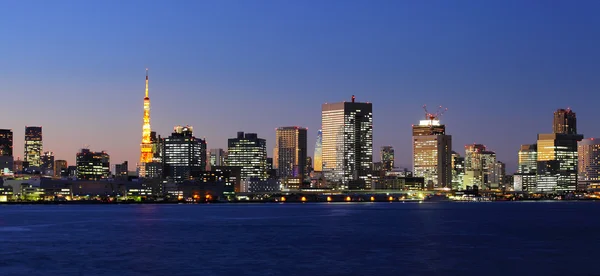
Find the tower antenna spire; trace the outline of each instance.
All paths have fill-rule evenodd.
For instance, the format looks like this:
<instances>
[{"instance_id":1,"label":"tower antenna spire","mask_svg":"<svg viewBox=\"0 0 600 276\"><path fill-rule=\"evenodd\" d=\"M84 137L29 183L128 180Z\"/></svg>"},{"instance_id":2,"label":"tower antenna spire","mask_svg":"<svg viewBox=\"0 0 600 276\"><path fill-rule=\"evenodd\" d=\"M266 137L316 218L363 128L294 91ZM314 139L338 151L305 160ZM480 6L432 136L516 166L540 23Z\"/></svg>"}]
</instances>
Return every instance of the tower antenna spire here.
<instances>
[{"instance_id":1,"label":"tower antenna spire","mask_svg":"<svg viewBox=\"0 0 600 276\"><path fill-rule=\"evenodd\" d=\"M146 68L146 73L145 88L145 97L147 98L149 97L148 88L148 68Z\"/></svg>"}]
</instances>

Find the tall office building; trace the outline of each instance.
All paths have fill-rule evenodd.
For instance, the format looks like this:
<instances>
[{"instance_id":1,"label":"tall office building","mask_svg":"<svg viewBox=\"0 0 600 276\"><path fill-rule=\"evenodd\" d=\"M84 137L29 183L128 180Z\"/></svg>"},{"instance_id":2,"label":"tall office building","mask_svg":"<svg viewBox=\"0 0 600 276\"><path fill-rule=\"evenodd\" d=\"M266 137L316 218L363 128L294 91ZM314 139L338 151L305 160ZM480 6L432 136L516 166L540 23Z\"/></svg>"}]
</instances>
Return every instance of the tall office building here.
<instances>
[{"instance_id":1,"label":"tall office building","mask_svg":"<svg viewBox=\"0 0 600 276\"><path fill-rule=\"evenodd\" d=\"M590 184L600 184L600 139L594 138L584 139L578 143L578 190L584 190L588 188Z\"/></svg>"},{"instance_id":2,"label":"tall office building","mask_svg":"<svg viewBox=\"0 0 600 276\"><path fill-rule=\"evenodd\" d=\"M263 180L267 180L267 159L266 140L264 139L258 138L257 134L251 133L238 132L237 137L228 139L228 153L226 161L227 165L231 167L240 167L241 171L240 173L241 183L240 191L247 192L248 188L249 180L254 179Z\"/></svg>"},{"instance_id":3,"label":"tall office building","mask_svg":"<svg viewBox=\"0 0 600 276\"><path fill-rule=\"evenodd\" d=\"M536 179L537 185L536 192L554 192L563 193L577 190L578 156L578 142L583 139L583 135L577 134L576 121L576 114L570 109L559 109L554 113L553 124L553 134L538 134L537 151L537 175Z\"/></svg>"},{"instance_id":4,"label":"tall office building","mask_svg":"<svg viewBox=\"0 0 600 276\"><path fill-rule=\"evenodd\" d=\"M394 168L394 150L392 146L382 146L380 150L380 159L382 163L383 170L386 171L392 171Z\"/></svg>"},{"instance_id":5,"label":"tall office building","mask_svg":"<svg viewBox=\"0 0 600 276\"><path fill-rule=\"evenodd\" d=\"M14 167L13 146L13 134L12 130L8 129L0 129L0 174L6 170L13 171Z\"/></svg>"},{"instance_id":6,"label":"tall office building","mask_svg":"<svg viewBox=\"0 0 600 276\"><path fill-rule=\"evenodd\" d=\"M315 144L314 155L314 164L313 168L315 172L316 171L320 172L323 170L322 151L322 130L318 130L317 139Z\"/></svg>"},{"instance_id":7,"label":"tall office building","mask_svg":"<svg viewBox=\"0 0 600 276\"><path fill-rule=\"evenodd\" d=\"M153 144L151 138L150 111L149 84L148 74L148 70L146 67L145 90L145 95L143 103L143 117L142 138L140 146L140 159L138 165L138 172L140 177L146 177L146 163L149 163L153 161Z\"/></svg>"},{"instance_id":8,"label":"tall office building","mask_svg":"<svg viewBox=\"0 0 600 276\"><path fill-rule=\"evenodd\" d=\"M0 129L0 156L13 156L13 134L12 130L8 129Z\"/></svg>"},{"instance_id":9,"label":"tall office building","mask_svg":"<svg viewBox=\"0 0 600 276\"><path fill-rule=\"evenodd\" d=\"M42 142L42 127L28 126L25 129L24 161L28 162L30 167L41 167Z\"/></svg>"},{"instance_id":10,"label":"tall office building","mask_svg":"<svg viewBox=\"0 0 600 276\"><path fill-rule=\"evenodd\" d=\"M54 175L55 177L68 176L67 171L68 165L66 160L55 160L54 169ZM64 176L63 174L64 171Z\"/></svg>"},{"instance_id":11,"label":"tall office building","mask_svg":"<svg viewBox=\"0 0 600 276\"><path fill-rule=\"evenodd\" d=\"M173 133L169 137L165 138L164 144L163 169L163 174L169 179L178 182L191 179L198 176L200 172L205 170L206 166L206 144L205 140L197 138L193 136L193 128L190 126L176 126Z\"/></svg>"},{"instance_id":12,"label":"tall office building","mask_svg":"<svg viewBox=\"0 0 600 276\"><path fill-rule=\"evenodd\" d=\"M514 175L514 183L516 184L514 190L517 191L535 192L537 188L537 144L527 144L525 145L521 145L518 155L518 166L517 171Z\"/></svg>"},{"instance_id":13,"label":"tall office building","mask_svg":"<svg viewBox=\"0 0 600 276\"><path fill-rule=\"evenodd\" d=\"M93 180L108 179L110 176L110 158L108 154L104 151L98 152L93 152L88 149L83 149L78 153L76 155L76 174L78 179L83 180Z\"/></svg>"},{"instance_id":14,"label":"tall office building","mask_svg":"<svg viewBox=\"0 0 600 276\"><path fill-rule=\"evenodd\" d=\"M312 157L308 156L306 158L306 162L305 173L307 177L314 169L313 168L313 161Z\"/></svg>"},{"instance_id":15,"label":"tall office building","mask_svg":"<svg viewBox=\"0 0 600 276\"><path fill-rule=\"evenodd\" d=\"M415 177L424 177L426 189L443 188L452 188L452 136L445 133L445 125L441 124L436 116L426 117L426 120L421 120L418 125L412 125L413 137L413 172Z\"/></svg>"},{"instance_id":16,"label":"tall office building","mask_svg":"<svg viewBox=\"0 0 600 276\"><path fill-rule=\"evenodd\" d=\"M115 165L115 177L118 178L125 178L125 180L128 176L128 161L124 161L123 163ZM148 164L147 162L146 164Z\"/></svg>"},{"instance_id":17,"label":"tall office building","mask_svg":"<svg viewBox=\"0 0 600 276\"><path fill-rule=\"evenodd\" d=\"M577 134L576 113L569 109L559 109L554 112L553 129L553 133L562 134Z\"/></svg>"},{"instance_id":18,"label":"tall office building","mask_svg":"<svg viewBox=\"0 0 600 276\"><path fill-rule=\"evenodd\" d=\"M159 134L158 137L156 132L152 131L150 136L150 140L152 145L152 162L162 163L163 149L164 149L163 144L164 140Z\"/></svg>"},{"instance_id":19,"label":"tall office building","mask_svg":"<svg viewBox=\"0 0 600 276\"><path fill-rule=\"evenodd\" d=\"M566 134L554 133L552 134L538 134L537 149L537 187L536 191L541 192L557 192L561 193L575 191L577 187L578 159L578 152L577 143L583 139L583 135L573 134Z\"/></svg>"},{"instance_id":20,"label":"tall office building","mask_svg":"<svg viewBox=\"0 0 600 276\"><path fill-rule=\"evenodd\" d=\"M465 158L460 156L461 155L453 151L452 154L452 189L455 190L465 190L466 188L463 184L463 180L465 173Z\"/></svg>"},{"instance_id":21,"label":"tall office building","mask_svg":"<svg viewBox=\"0 0 600 276\"><path fill-rule=\"evenodd\" d=\"M276 139L273 157L273 164L279 178L298 178L302 180L306 173L307 143L307 129L305 128L293 126L295 127L280 127L276 129Z\"/></svg>"},{"instance_id":22,"label":"tall office building","mask_svg":"<svg viewBox=\"0 0 600 276\"><path fill-rule=\"evenodd\" d=\"M373 164L373 124L372 103L355 102L355 98L353 95L351 102L345 102L329 104L322 104L322 152L323 172L328 180L341 184L341 188L346 189L371 189L371 168Z\"/></svg>"},{"instance_id":23,"label":"tall office building","mask_svg":"<svg viewBox=\"0 0 600 276\"><path fill-rule=\"evenodd\" d=\"M42 174L49 175L53 175L54 173L54 156L53 152L45 151L41 157L41 161L42 165L41 166L41 170Z\"/></svg>"},{"instance_id":24,"label":"tall office building","mask_svg":"<svg viewBox=\"0 0 600 276\"><path fill-rule=\"evenodd\" d=\"M486 146L479 144L465 145L465 173L463 186L468 187L472 187L476 185L480 188L489 189L496 189L500 188L501 181L503 180L502 171L502 164L498 164L495 152L486 150Z\"/></svg>"},{"instance_id":25,"label":"tall office building","mask_svg":"<svg viewBox=\"0 0 600 276\"><path fill-rule=\"evenodd\" d=\"M218 149L210 149L210 156L209 160L211 168L215 166L225 166L225 157L226 155L224 150L220 148L216 148Z\"/></svg>"}]
</instances>

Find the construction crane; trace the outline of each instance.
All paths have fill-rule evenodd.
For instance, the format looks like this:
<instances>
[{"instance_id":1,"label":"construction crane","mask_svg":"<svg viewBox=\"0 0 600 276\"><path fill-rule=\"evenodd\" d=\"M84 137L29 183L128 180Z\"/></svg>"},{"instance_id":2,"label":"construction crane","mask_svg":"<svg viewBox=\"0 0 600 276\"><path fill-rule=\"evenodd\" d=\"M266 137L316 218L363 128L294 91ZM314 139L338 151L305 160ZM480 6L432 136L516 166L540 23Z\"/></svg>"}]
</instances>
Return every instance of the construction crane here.
<instances>
[{"instance_id":1,"label":"construction crane","mask_svg":"<svg viewBox=\"0 0 600 276\"><path fill-rule=\"evenodd\" d=\"M423 108L425 112L425 117L426 119L431 121L432 122L435 120L439 120L444 113L448 110L448 108L444 108L440 105L435 113L430 113L427 108L426 105L423 105Z\"/></svg>"}]
</instances>

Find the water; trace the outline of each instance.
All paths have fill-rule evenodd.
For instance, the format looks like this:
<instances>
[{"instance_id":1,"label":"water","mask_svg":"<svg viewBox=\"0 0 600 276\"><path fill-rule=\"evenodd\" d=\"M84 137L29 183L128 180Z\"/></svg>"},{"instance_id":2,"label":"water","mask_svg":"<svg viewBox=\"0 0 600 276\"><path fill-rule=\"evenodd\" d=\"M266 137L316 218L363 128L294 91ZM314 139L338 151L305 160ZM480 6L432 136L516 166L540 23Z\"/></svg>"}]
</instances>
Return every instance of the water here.
<instances>
[{"instance_id":1,"label":"water","mask_svg":"<svg viewBox=\"0 0 600 276\"><path fill-rule=\"evenodd\" d=\"M588 275L596 273L595 265L600 244L600 203L590 202L498 202L494 203L364 203L314 204L111 205L0 206L0 275L340 275Z\"/></svg>"}]
</instances>

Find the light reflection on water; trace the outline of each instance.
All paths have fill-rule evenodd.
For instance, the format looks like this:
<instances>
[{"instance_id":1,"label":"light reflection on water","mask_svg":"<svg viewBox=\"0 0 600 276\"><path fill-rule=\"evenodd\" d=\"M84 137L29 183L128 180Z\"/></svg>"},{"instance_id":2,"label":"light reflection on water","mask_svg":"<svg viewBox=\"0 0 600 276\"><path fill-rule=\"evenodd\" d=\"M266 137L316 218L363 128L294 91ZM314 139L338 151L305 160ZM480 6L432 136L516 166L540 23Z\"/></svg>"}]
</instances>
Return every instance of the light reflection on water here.
<instances>
[{"instance_id":1,"label":"light reflection on water","mask_svg":"<svg viewBox=\"0 0 600 276\"><path fill-rule=\"evenodd\" d=\"M107 275L196 275L200 274L213 275L370 275L427 274L460 275L476 274L501 275L508 273L541 275L561 273L567 275L593 273L593 269L581 264L595 261L590 251L600 245L596 235L600 229L600 222L596 219L600 206L596 203L540 203L524 204L507 202L490 204L458 203L391 204L387 203L352 204L292 204L124 205L0 206L0 275Z\"/></svg>"}]
</instances>

